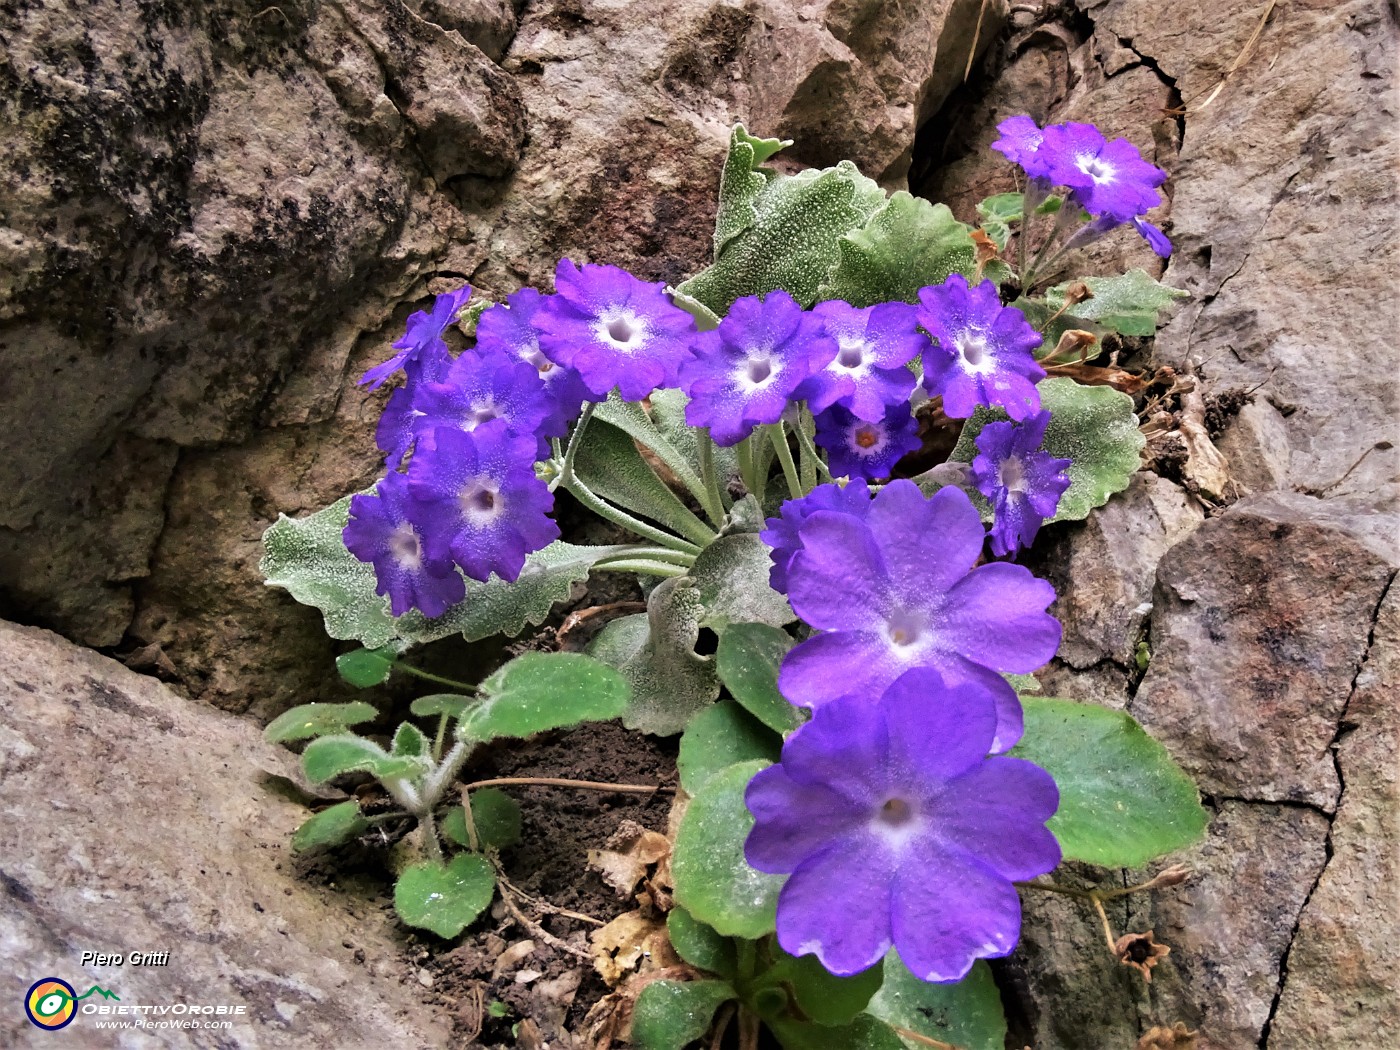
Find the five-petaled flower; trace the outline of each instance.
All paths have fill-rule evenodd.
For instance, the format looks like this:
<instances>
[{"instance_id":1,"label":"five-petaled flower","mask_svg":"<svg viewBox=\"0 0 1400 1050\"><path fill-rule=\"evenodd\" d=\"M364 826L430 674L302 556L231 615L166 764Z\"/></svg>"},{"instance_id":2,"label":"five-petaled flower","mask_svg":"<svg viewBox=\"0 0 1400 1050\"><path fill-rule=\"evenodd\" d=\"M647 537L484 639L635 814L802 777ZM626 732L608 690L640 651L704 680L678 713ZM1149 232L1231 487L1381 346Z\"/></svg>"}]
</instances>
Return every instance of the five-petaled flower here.
<instances>
[{"instance_id":1,"label":"five-petaled flower","mask_svg":"<svg viewBox=\"0 0 1400 1050\"><path fill-rule=\"evenodd\" d=\"M1020 933L1021 905L1013 881L1034 878L1057 866L1061 848L1045 824L1059 805L1053 777L1027 760L987 756L999 723L993 698L975 682L951 686L934 670L907 671L874 701L847 700L821 708L785 741L780 762L756 773L744 798L756 821L744 844L748 864L763 872L791 874L779 894L776 919L779 944L792 955L814 954L835 975L853 975L879 962L892 944L909 970L924 981L959 981L978 958L1007 956L1015 947Z\"/></svg>"},{"instance_id":2,"label":"five-petaled flower","mask_svg":"<svg viewBox=\"0 0 1400 1050\"><path fill-rule=\"evenodd\" d=\"M343 531L343 540L348 550L360 560L373 563L377 581L376 593L389 596L391 615L399 616L416 607L427 617L439 616L465 596L465 583L450 558L430 556L425 550L421 531L409 518L411 502L405 475L391 472L377 484L374 494L357 494L351 499L348 522Z\"/></svg>"},{"instance_id":3,"label":"five-petaled flower","mask_svg":"<svg viewBox=\"0 0 1400 1050\"><path fill-rule=\"evenodd\" d=\"M834 477L861 477L872 480L888 477L896 463L905 455L921 447L917 424L909 407L907 403L890 407L884 418L877 421L866 421L839 404L834 405L816 417L816 444L827 452L830 471Z\"/></svg>"},{"instance_id":4,"label":"five-petaled flower","mask_svg":"<svg viewBox=\"0 0 1400 1050\"><path fill-rule=\"evenodd\" d=\"M859 309L839 299L818 303L811 312L821 320L827 335L835 340L839 350L823 369L812 374L795 390L795 398L806 400L812 413L820 413L838 403L863 420L878 422L884 418L888 407L907 404L916 381L906 365L928 346L928 338L918 331L914 308L907 303L886 303Z\"/></svg>"},{"instance_id":5,"label":"five-petaled flower","mask_svg":"<svg viewBox=\"0 0 1400 1050\"><path fill-rule=\"evenodd\" d=\"M1003 407L1013 419L1023 419L1039 410L1040 400L1035 384L1046 375L1031 352L1042 343L1042 337L1031 327L1019 309L1002 306L995 283L986 280L971 288L962 274L953 274L942 285L920 288L919 322L934 339L934 346L924 353L924 384L930 396L942 395L945 414L954 419L969 418L979 405Z\"/></svg>"},{"instance_id":6,"label":"five-petaled flower","mask_svg":"<svg viewBox=\"0 0 1400 1050\"><path fill-rule=\"evenodd\" d=\"M819 633L789 651L780 669L779 688L791 702L813 708L846 697L876 698L905 671L922 666L936 669L950 685L977 682L996 699L999 719L993 744L997 752L1013 747L1022 730L1022 713L1016 693L1000 674L1033 672L1053 657L1061 638L1060 624L1045 611L1055 598L1054 589L1021 566L1008 563L977 564L986 538L980 517L965 492L949 486L926 498L912 482L898 479L884 486L863 517L817 509L798 528L801 545L788 566L788 594L792 610Z\"/></svg>"},{"instance_id":7,"label":"five-petaled flower","mask_svg":"<svg viewBox=\"0 0 1400 1050\"><path fill-rule=\"evenodd\" d=\"M362 385L367 384L375 390L396 371L402 368L411 372L413 365L431 361L436 368L449 354L449 349L443 338L445 330L455 322L471 296L472 287L465 285L460 288L437 296L431 311L418 311L411 315L407 323L405 335L393 344L399 352L384 362L368 370L358 382Z\"/></svg>"},{"instance_id":8,"label":"five-petaled flower","mask_svg":"<svg viewBox=\"0 0 1400 1050\"><path fill-rule=\"evenodd\" d=\"M1031 545L1043 521L1054 515L1061 497L1071 482L1065 471L1071 466L1071 460L1054 457L1040 450L1051 413L1043 411L1019 424L1000 422L988 423L976 438L977 455L971 465L971 480L992 505L994 517L990 546L995 554L1005 556Z\"/></svg>"}]
</instances>

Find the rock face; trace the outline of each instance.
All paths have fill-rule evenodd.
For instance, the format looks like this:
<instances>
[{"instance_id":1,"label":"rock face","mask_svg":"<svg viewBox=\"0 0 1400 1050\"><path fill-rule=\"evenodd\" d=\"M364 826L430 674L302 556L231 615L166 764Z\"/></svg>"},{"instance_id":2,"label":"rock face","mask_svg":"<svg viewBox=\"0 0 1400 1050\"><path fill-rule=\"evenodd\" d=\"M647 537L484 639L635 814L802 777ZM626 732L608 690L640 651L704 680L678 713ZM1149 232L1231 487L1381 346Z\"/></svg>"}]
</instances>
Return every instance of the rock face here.
<instances>
[{"instance_id":1,"label":"rock face","mask_svg":"<svg viewBox=\"0 0 1400 1050\"><path fill-rule=\"evenodd\" d=\"M166 5L51 1L1 7L0 128L0 453L12 468L0 496L0 613L50 626L85 644L157 652L190 697L258 716L338 694L319 617L260 584L259 535L278 513L303 514L371 481L381 468L372 433L384 397L353 385L429 294L469 281L489 299L548 281L559 256L614 262L652 280L680 280L708 258L718 169L730 123L797 140L782 165L854 161L891 189L904 183L970 219L981 196L1013 188L1009 168L985 150L1006 115L1090 121L1128 138L1170 172L1164 218L1178 249L1167 267L1126 231L1093 246L1091 273L1137 264L1192 293L1157 339L1153 362L1196 374L1203 394L1252 393L1218 438L1241 502L1206 511L1172 480L1147 475L1085 525L1047 528L1036 556L1060 589L1066 646L1042 678L1048 690L1131 710L1198 776L1216 817L1186 886L1109 909L1116 931L1151 928L1175 949L1148 986L1106 954L1095 915L1061 899L1028 901L1024 946L1000 971L1021 1040L1040 1049L1129 1046L1150 1025L1185 1022L1211 1047L1391 1046L1400 1027L1387 981L1395 966L1394 705L1396 434L1397 141L1394 7L1367 0L1220 3L1111 0L1006 7L974 0L892 4L869 0L679 0L664 11L616 0L307 0ZM83 701L114 721L151 708L176 732L254 747L254 736L98 662L82 673L136 699ZM230 771L213 770L226 825L248 836L271 804ZM12 730L4 792L45 763L32 727ZM57 667L85 659L31 632L6 631L0 642ZM76 723L66 699L53 717L105 762L141 758ZM271 850L228 859L220 841L200 847L259 887L284 874L248 868ZM380 1035L395 1045L428 1035L386 1005ZM304 995L300 1023L330 1024L326 1004ZM58 952L22 910L23 943ZM962 85L969 52L990 47L990 58ZM335 957L334 901L325 913L326 957ZM308 960L318 989L343 979ZM55 670L55 696L83 680Z\"/></svg>"},{"instance_id":2,"label":"rock face","mask_svg":"<svg viewBox=\"0 0 1400 1050\"><path fill-rule=\"evenodd\" d=\"M247 1013L218 1035L177 1030L99 1033L93 1016L79 1015L64 1033L75 1046L337 1047L442 1046L449 1034L439 1015L420 1004L416 989L393 978L407 969L391 912L342 884L332 892L295 877L288 836L308 811L270 791L257 769L258 756L276 757L250 723L188 702L162 685L42 630L0 624L0 802L7 816L0 830L0 954L9 1002L20 1003L31 983L50 975L68 981L80 995L95 984L116 993L121 1005L244 1005ZM0 1043L42 1046L27 1018L15 1007L0 1017ZM162 966L82 964L83 954L170 953Z\"/></svg>"}]
</instances>

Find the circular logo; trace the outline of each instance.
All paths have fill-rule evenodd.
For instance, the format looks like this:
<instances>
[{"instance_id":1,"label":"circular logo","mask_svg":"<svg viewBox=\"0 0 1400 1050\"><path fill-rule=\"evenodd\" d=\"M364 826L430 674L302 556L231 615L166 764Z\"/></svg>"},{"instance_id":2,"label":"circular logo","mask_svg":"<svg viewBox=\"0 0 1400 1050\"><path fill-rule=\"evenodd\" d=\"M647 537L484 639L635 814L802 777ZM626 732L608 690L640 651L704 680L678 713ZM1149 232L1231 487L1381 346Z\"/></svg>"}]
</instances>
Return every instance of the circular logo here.
<instances>
[{"instance_id":1,"label":"circular logo","mask_svg":"<svg viewBox=\"0 0 1400 1050\"><path fill-rule=\"evenodd\" d=\"M27 993L25 1005L27 1015L36 1026L48 1030L59 1030L71 1023L76 1013L76 993L74 987L60 979L51 977L42 979L33 984Z\"/></svg>"}]
</instances>

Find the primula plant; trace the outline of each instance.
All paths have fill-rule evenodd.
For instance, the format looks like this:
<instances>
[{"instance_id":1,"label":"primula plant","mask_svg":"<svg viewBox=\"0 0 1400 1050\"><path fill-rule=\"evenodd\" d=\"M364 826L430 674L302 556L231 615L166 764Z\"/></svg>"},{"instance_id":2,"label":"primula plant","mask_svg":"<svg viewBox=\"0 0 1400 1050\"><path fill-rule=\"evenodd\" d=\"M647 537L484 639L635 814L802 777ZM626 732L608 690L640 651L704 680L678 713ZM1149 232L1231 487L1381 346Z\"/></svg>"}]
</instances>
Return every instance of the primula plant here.
<instances>
[{"instance_id":1,"label":"primula plant","mask_svg":"<svg viewBox=\"0 0 1400 1050\"><path fill-rule=\"evenodd\" d=\"M354 799L316 813L296 834L297 849L342 843L381 823L417 827L418 858L401 871L394 898L404 921L454 937L489 904L500 870L494 853L519 830L518 812L494 786L456 791L478 744L617 717L637 732L681 735L669 935L689 980L650 980L636 998L631 1037L639 1047L680 1048L734 1017L745 1048L765 1025L785 1047L1001 1046L1006 1026L985 960L1009 955L1021 936L1020 892L1039 887L1100 901L1118 893L1036 882L1066 860L1135 869L1197 840L1207 822L1193 785L1126 713L1038 694L1035 678L1061 642L1052 586L1015 561L1047 523L1081 520L1130 482L1144 444L1131 400L1093 367L1109 338L1151 336L1160 310L1178 295L1141 272L1064 279L1079 247L1128 226L1165 257L1171 244L1148 219L1166 174L1087 124L1040 126L1021 116L1003 122L996 148L1019 167L1024 189L984 200L976 227L909 193L887 194L850 164L784 175L763 165L786 144L734 129L721 181L713 265L672 289L609 265L560 260L552 294L524 288L493 304L459 288L410 318L395 355L362 378L374 387L402 374L377 431L387 470L380 483L301 520L280 519L266 534L266 579L323 612L328 633L363 646L341 658L342 675L361 686L420 671L404 660L411 647L457 634L471 641L536 626L591 573L622 573L640 580L647 611L610 621L587 652L517 656L480 684L420 698L387 747L352 731L378 714L368 703L301 706L268 727L273 740L310 739L301 759L313 782L354 774L376 779L388 801L370 814ZM625 543L583 547L564 540L551 515L561 491L624 533ZM931 433L950 433L946 463L928 463Z\"/></svg>"}]
</instances>

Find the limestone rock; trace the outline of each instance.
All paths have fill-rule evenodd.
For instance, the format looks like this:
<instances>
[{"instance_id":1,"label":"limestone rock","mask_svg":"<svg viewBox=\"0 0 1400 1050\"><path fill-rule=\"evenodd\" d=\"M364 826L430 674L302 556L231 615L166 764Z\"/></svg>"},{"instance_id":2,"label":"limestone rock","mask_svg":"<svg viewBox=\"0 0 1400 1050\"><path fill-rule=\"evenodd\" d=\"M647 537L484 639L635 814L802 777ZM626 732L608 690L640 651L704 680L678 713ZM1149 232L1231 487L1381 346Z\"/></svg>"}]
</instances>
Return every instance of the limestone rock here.
<instances>
[{"instance_id":1,"label":"limestone rock","mask_svg":"<svg viewBox=\"0 0 1400 1050\"><path fill-rule=\"evenodd\" d=\"M1400 968L1400 948L1394 928L1400 882L1400 780L1395 756L1400 752L1400 714L1394 701L1400 688L1400 592L1392 584L1375 623L1369 652L1345 712L1336 758L1345 786L1330 834L1330 858L1301 916L1290 954L1269 1045L1277 1050L1298 1050L1326 1046L1382 1047L1400 1044L1400 1007L1394 994L1395 974Z\"/></svg>"},{"instance_id":2,"label":"limestone rock","mask_svg":"<svg viewBox=\"0 0 1400 1050\"><path fill-rule=\"evenodd\" d=\"M1366 647L1373 615L1397 563L1396 553L1355 532L1354 522L1331 505L1302 495L1278 493L1241 501L1171 550L1158 570L1150 642L1153 659L1129 710L1195 774L1204 792L1256 800L1305 802L1331 811L1340 790L1330 748Z\"/></svg>"},{"instance_id":3,"label":"limestone rock","mask_svg":"<svg viewBox=\"0 0 1400 1050\"><path fill-rule=\"evenodd\" d=\"M1107 658L1127 667L1133 663L1135 647L1150 613L1153 581L1162 556L1199 526L1205 517L1197 504L1177 485L1152 473L1139 473L1127 489L1094 512L1085 522L1054 528L1057 541L1040 549L1034 569L1056 585L1058 597L1050 612L1061 620L1065 634L1057 657L1080 670Z\"/></svg>"},{"instance_id":4,"label":"limestone rock","mask_svg":"<svg viewBox=\"0 0 1400 1050\"><path fill-rule=\"evenodd\" d=\"M43 630L0 624L0 803L8 816L0 828L0 884L7 902L0 914L0 951L10 1000L17 1003L33 980L52 975L68 981L80 994L96 983L118 994L121 1005L243 1004L248 1013L219 1035L217 1045L240 1048L442 1046L448 1034L440 1015L419 1002L417 983L369 975L366 958L391 974L410 974L391 914L344 879L334 892L296 879L288 837L308 811L270 791L258 772L259 755L270 750L250 724L192 704L158 683ZM209 1046L181 1030L130 1032L122 1039L97 1032L93 1017L79 1014L64 1034L73 1046ZM82 952L169 952L162 967L79 965ZM16 1007L0 1017L0 1043L25 1046L34 1028Z\"/></svg>"}]
</instances>

